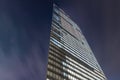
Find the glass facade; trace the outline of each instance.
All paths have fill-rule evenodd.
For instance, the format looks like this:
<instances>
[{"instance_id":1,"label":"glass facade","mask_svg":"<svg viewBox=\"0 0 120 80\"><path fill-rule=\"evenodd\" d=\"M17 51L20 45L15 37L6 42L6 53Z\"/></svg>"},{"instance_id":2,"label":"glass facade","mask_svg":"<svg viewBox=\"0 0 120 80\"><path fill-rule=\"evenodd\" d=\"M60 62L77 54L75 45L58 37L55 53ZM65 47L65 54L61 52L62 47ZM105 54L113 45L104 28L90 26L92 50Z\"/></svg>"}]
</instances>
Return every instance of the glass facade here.
<instances>
[{"instance_id":1,"label":"glass facade","mask_svg":"<svg viewBox=\"0 0 120 80\"><path fill-rule=\"evenodd\" d=\"M48 61L47 78L46 80L107 80L103 72L96 59L85 38L77 24L73 21L70 18L66 13L55 5L54 5L53 9L53 13L52 24L50 38L49 52Z\"/></svg>"}]
</instances>

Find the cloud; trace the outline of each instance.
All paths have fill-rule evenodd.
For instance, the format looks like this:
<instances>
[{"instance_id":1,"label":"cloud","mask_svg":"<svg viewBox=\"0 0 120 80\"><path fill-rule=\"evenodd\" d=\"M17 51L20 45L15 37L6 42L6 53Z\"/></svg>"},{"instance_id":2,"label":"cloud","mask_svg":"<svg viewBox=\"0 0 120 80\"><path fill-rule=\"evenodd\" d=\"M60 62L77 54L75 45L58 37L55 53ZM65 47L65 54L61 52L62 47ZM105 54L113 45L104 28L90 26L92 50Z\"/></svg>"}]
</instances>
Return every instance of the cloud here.
<instances>
[{"instance_id":1,"label":"cloud","mask_svg":"<svg viewBox=\"0 0 120 80\"><path fill-rule=\"evenodd\" d=\"M8 56L6 56L2 50L2 48L0 48L0 79L3 80L40 80L40 76L42 73L42 71L40 71L40 67L41 69L42 67L42 70L45 70L44 67L45 69L45 65L43 68L43 65L41 68L41 65L42 64L44 64L43 61L42 61L39 53L40 53L39 47L35 45L34 44L30 50L29 48L29 52L31 52L25 56L24 55L20 55L22 56L22 58L18 57L21 56L17 54L19 53L16 53L16 50L14 50L10 53L12 54Z\"/></svg>"}]
</instances>

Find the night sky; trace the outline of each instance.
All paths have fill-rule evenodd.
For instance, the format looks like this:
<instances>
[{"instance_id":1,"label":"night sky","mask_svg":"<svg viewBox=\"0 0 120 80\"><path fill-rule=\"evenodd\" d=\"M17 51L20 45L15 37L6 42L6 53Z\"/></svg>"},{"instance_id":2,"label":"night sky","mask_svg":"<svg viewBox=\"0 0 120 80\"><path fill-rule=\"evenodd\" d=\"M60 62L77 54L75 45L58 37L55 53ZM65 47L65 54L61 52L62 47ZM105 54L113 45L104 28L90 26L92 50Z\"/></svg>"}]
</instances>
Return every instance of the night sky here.
<instances>
[{"instance_id":1,"label":"night sky","mask_svg":"<svg viewBox=\"0 0 120 80\"><path fill-rule=\"evenodd\" d=\"M50 28L52 13L52 0L0 0L0 80L45 80L48 50L49 40ZM81 29L92 49L96 57L104 72L108 79L109 80L120 80L120 48L120 0L55 0L56 4L60 7L79 25Z\"/></svg>"},{"instance_id":2,"label":"night sky","mask_svg":"<svg viewBox=\"0 0 120 80\"><path fill-rule=\"evenodd\" d=\"M56 0L56 3L69 15L80 27L87 40L93 51L97 59L103 70L105 74L108 79L109 80L120 80L120 0Z\"/></svg>"},{"instance_id":3,"label":"night sky","mask_svg":"<svg viewBox=\"0 0 120 80\"><path fill-rule=\"evenodd\" d=\"M48 51L50 30L50 26L52 17L52 2L48 0L0 0L0 80L46 80L47 65L48 57Z\"/></svg>"}]
</instances>

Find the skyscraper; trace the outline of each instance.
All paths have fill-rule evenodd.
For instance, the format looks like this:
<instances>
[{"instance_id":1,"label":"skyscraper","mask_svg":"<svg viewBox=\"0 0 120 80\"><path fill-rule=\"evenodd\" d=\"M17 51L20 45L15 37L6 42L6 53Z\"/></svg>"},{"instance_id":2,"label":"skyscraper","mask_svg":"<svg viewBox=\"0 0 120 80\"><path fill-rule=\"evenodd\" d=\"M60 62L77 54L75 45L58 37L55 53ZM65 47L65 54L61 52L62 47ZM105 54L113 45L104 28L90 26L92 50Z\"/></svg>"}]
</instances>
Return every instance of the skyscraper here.
<instances>
[{"instance_id":1,"label":"skyscraper","mask_svg":"<svg viewBox=\"0 0 120 80\"><path fill-rule=\"evenodd\" d=\"M49 48L48 61L47 76L47 80L107 80L107 79L104 74L95 57L84 36L82 33L82 32L78 25L72 20L71 19L64 11L55 5L53 7L53 14L51 27L50 40Z\"/></svg>"}]
</instances>

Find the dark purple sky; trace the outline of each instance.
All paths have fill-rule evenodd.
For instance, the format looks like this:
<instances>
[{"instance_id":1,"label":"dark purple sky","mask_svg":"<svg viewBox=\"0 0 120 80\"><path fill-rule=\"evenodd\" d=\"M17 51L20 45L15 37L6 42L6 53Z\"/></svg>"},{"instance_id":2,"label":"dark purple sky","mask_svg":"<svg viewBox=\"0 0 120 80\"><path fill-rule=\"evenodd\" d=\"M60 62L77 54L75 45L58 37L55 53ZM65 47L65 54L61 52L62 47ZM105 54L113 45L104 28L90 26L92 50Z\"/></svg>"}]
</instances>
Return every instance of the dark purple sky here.
<instances>
[{"instance_id":1,"label":"dark purple sky","mask_svg":"<svg viewBox=\"0 0 120 80\"><path fill-rule=\"evenodd\" d=\"M82 30L82 31L89 43L96 57L104 72L108 79L109 80L120 80L120 0L56 0L56 2L72 19L79 25Z\"/></svg>"},{"instance_id":2,"label":"dark purple sky","mask_svg":"<svg viewBox=\"0 0 120 80\"><path fill-rule=\"evenodd\" d=\"M47 65L48 57L47 58L48 53L49 39L51 22L52 14L52 2L48 0L0 0L0 80L46 80Z\"/></svg>"},{"instance_id":3,"label":"dark purple sky","mask_svg":"<svg viewBox=\"0 0 120 80\"><path fill-rule=\"evenodd\" d=\"M0 80L44 80L46 76L45 76L47 61L48 46L49 40L50 26L52 11L52 0L0 0ZM70 15L73 20L79 25L83 32L99 62L101 66L109 80L120 80L120 76L119 78L120 72L120 53L120 35L119 37L120 31L120 1L118 0L56 0L56 2L66 13Z\"/></svg>"}]
</instances>

